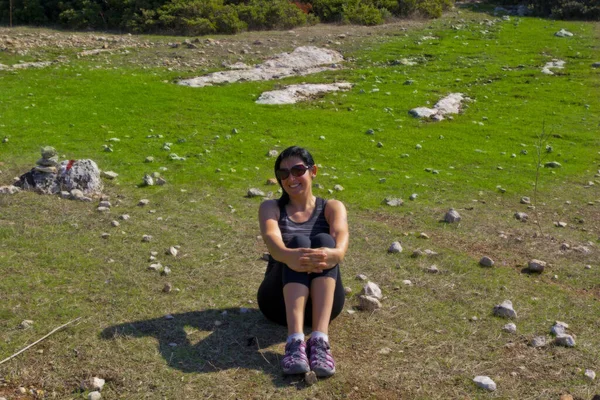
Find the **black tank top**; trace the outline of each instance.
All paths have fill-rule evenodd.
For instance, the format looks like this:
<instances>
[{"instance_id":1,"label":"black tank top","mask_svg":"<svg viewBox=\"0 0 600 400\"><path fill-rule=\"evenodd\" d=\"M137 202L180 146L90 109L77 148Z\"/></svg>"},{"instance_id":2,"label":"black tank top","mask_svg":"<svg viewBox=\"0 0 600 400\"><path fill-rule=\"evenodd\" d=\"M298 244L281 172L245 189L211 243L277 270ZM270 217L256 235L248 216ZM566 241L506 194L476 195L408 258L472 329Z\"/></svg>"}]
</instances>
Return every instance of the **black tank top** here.
<instances>
[{"instance_id":1,"label":"black tank top","mask_svg":"<svg viewBox=\"0 0 600 400\"><path fill-rule=\"evenodd\" d=\"M291 220L288 215L285 206L280 206L280 215L278 223L284 243L288 244L292 237L298 235L303 236L312 237L320 233L330 233L330 227L325 217L325 208L327 201L321 198L317 197L316 200L315 208L311 216L306 222L298 223Z\"/></svg>"}]
</instances>

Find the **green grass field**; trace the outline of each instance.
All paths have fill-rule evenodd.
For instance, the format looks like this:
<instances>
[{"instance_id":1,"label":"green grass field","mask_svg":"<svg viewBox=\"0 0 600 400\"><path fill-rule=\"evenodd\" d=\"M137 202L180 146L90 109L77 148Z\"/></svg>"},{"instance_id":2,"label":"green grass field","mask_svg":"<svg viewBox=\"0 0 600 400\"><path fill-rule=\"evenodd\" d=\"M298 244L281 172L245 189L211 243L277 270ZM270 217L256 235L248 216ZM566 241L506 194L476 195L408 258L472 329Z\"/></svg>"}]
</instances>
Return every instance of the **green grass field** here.
<instances>
[{"instance_id":1,"label":"green grass field","mask_svg":"<svg viewBox=\"0 0 600 400\"><path fill-rule=\"evenodd\" d=\"M600 70L591 66L600 60L600 24L511 17L509 22L463 8L429 23L397 23L341 45L345 69L311 76L201 88L175 86L176 79L198 76L189 70L156 67L149 48L85 58L74 57L79 49L37 48L24 55L0 50L0 64L53 59L63 54L65 61L44 69L0 70L0 139L0 187L34 166L41 146L53 145L64 159L93 158L101 169L118 172L117 180L104 182L113 207L109 213L98 213L95 205L28 193L0 196L0 359L6 358L60 325L81 316L81 320L0 366L0 395L10 399L34 398L29 389L44 391L38 398L77 399L88 396L79 387L82 380L96 375L107 380L101 396L108 399L387 398L420 399L557 399L567 393L586 400L600 393L600 383L584 378L586 368L600 373L600 135ZM273 176L273 160L266 153L292 145L307 146L321 167L316 195L343 200L349 211L351 246L342 268L345 284L353 289L344 309L353 310L362 285L354 276L362 272L382 287L385 298L378 313L344 313L331 324L330 334L339 372L333 377L308 388L300 377L282 377L279 366L286 330L263 319L254 299L266 265L260 258L266 249L259 236L257 213L260 199L244 197L249 187L276 192L277 188L264 183ZM297 82L330 82L335 80L354 83L353 90L286 107L254 104L261 92ZM416 120L407 111L433 103L455 91L473 99L459 116L437 123ZM533 336L548 335L555 320L567 322L578 343L575 348L528 346ZM542 161L559 161L561 169L540 168L535 211L518 202L522 196L533 197L539 138L544 131L553 152L542 152ZM505 321L492 315L493 306L509 298L518 312L516 335L501 331ZM240 35L241 40L276 38L270 54L294 48L282 33L259 32ZM166 277L147 270L151 250L173 272ZM541 276L520 273L532 257L551 264ZM167 186L140 187L144 174L161 170ZM499 388L488 394L471 382L476 375L489 375ZM567 61L564 69L551 76L540 73L544 64L555 59ZM342 29L320 26L300 29L296 45L309 44L313 30ZM464 217L460 225L439 223L451 206ZM0 36L49 31L20 28L0 30ZM381 204L385 197L401 197L406 203L397 209ZM386 249L395 240L401 241L405 252L391 256ZM410 257L417 248L436 250L437 257ZM494 268L481 268L477 261L486 254L496 261ZM561 27L575 33L570 39L553 36ZM181 245L177 258L163 254L171 245ZM132 219L112 228L111 221L129 213ZM527 224L514 219L516 210L529 213ZM184 38L142 37L162 44ZM402 57L418 60L415 66L395 65ZM109 138L119 138L110 153L102 150ZM206 71L232 56L224 51ZM169 160L170 152L187 158L184 162ZM18 328L25 319L35 321L30 329ZM170 294L161 291L167 281L176 289ZM439 275L425 272L433 263L440 269ZM151 200L146 208L135 205L142 197ZM154 236L150 243L141 242L145 233ZM555 228L555 221L567 222L566 228ZM162 150L165 142L172 143L171 152ZM338 183L344 191L328 193ZM176 56L178 50L160 50Z\"/></svg>"}]
</instances>

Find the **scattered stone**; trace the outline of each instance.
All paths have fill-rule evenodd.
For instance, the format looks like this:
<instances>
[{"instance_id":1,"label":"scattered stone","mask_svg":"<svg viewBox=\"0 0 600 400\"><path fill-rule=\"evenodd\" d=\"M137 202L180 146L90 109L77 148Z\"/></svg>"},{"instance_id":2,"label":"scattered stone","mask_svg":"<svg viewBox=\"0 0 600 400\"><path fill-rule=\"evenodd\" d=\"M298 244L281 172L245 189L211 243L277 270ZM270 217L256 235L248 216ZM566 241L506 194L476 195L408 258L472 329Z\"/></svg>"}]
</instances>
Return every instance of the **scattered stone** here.
<instances>
[{"instance_id":1,"label":"scattered stone","mask_svg":"<svg viewBox=\"0 0 600 400\"><path fill-rule=\"evenodd\" d=\"M145 174L143 178L143 185L146 186L153 186L154 184L154 180L152 176L148 174Z\"/></svg>"},{"instance_id":2,"label":"scattered stone","mask_svg":"<svg viewBox=\"0 0 600 400\"><path fill-rule=\"evenodd\" d=\"M278 183L276 178L269 178L268 180L267 178L266 184L269 185L277 185Z\"/></svg>"},{"instance_id":3,"label":"scattered stone","mask_svg":"<svg viewBox=\"0 0 600 400\"><path fill-rule=\"evenodd\" d=\"M409 200L414 201L418 196L418 194L414 193L409 196Z\"/></svg>"},{"instance_id":4,"label":"scattered stone","mask_svg":"<svg viewBox=\"0 0 600 400\"><path fill-rule=\"evenodd\" d=\"M588 270L592 269L592 266L590 265L585 265L584 269L585 268L587 270Z\"/></svg>"},{"instance_id":5,"label":"scattered stone","mask_svg":"<svg viewBox=\"0 0 600 400\"><path fill-rule=\"evenodd\" d=\"M557 227L559 227L563 228L567 226L567 223L562 221L557 221L553 224Z\"/></svg>"},{"instance_id":6,"label":"scattered stone","mask_svg":"<svg viewBox=\"0 0 600 400\"><path fill-rule=\"evenodd\" d=\"M495 306L493 310L493 314L500 317L507 318L517 318L517 314L515 310L514 311L512 303L510 300L506 300L500 304Z\"/></svg>"},{"instance_id":7,"label":"scattered stone","mask_svg":"<svg viewBox=\"0 0 600 400\"><path fill-rule=\"evenodd\" d=\"M373 297L379 300L383 298L381 289L380 289L378 285L374 283L369 281L363 288L361 292L361 294L368 296Z\"/></svg>"},{"instance_id":8,"label":"scattered stone","mask_svg":"<svg viewBox=\"0 0 600 400\"><path fill-rule=\"evenodd\" d=\"M126 214L124 214L119 217L120 219L125 221L130 219L130 215Z\"/></svg>"},{"instance_id":9,"label":"scattered stone","mask_svg":"<svg viewBox=\"0 0 600 400\"><path fill-rule=\"evenodd\" d=\"M421 232L418 237L419 238L424 239L428 239L430 238L429 235L423 232Z\"/></svg>"},{"instance_id":10,"label":"scattered stone","mask_svg":"<svg viewBox=\"0 0 600 400\"><path fill-rule=\"evenodd\" d=\"M591 381L595 380L596 376L596 375L595 371L590 369L586 369L584 375L585 377Z\"/></svg>"},{"instance_id":11,"label":"scattered stone","mask_svg":"<svg viewBox=\"0 0 600 400\"><path fill-rule=\"evenodd\" d=\"M162 186L166 184L168 182L162 177L157 177L155 182L157 185Z\"/></svg>"},{"instance_id":12,"label":"scattered stone","mask_svg":"<svg viewBox=\"0 0 600 400\"><path fill-rule=\"evenodd\" d=\"M267 157L277 157L279 154L278 150L272 149L274 150L269 150L267 154Z\"/></svg>"},{"instance_id":13,"label":"scattered stone","mask_svg":"<svg viewBox=\"0 0 600 400\"><path fill-rule=\"evenodd\" d=\"M154 157L151 156L147 156L144 161L146 163L150 163L154 162L155 158L154 160Z\"/></svg>"},{"instance_id":14,"label":"scattered stone","mask_svg":"<svg viewBox=\"0 0 600 400\"><path fill-rule=\"evenodd\" d=\"M334 190L337 191L343 191L344 189L344 187L338 184L337 183L334 187Z\"/></svg>"},{"instance_id":15,"label":"scattered stone","mask_svg":"<svg viewBox=\"0 0 600 400\"><path fill-rule=\"evenodd\" d=\"M364 311L374 311L381 308L382 306L380 302L377 298L369 296L368 296L363 295L359 296L359 308Z\"/></svg>"},{"instance_id":16,"label":"scattered stone","mask_svg":"<svg viewBox=\"0 0 600 400\"><path fill-rule=\"evenodd\" d=\"M559 162L553 161L552 161L544 164L544 167L547 168L561 168L562 166Z\"/></svg>"},{"instance_id":17,"label":"scattered stone","mask_svg":"<svg viewBox=\"0 0 600 400\"><path fill-rule=\"evenodd\" d=\"M439 273L439 270L437 266L436 265L432 265L425 270L429 273L435 274Z\"/></svg>"},{"instance_id":18,"label":"scattered stone","mask_svg":"<svg viewBox=\"0 0 600 400\"><path fill-rule=\"evenodd\" d=\"M344 291L345 295L350 295L352 292L352 288L350 287L344 287Z\"/></svg>"},{"instance_id":19,"label":"scattered stone","mask_svg":"<svg viewBox=\"0 0 600 400\"><path fill-rule=\"evenodd\" d=\"M358 274L356 277L356 280L366 281L368 279L366 275L362 274Z\"/></svg>"},{"instance_id":20,"label":"scattered stone","mask_svg":"<svg viewBox=\"0 0 600 400\"><path fill-rule=\"evenodd\" d=\"M142 240L142 242L150 242L153 238L153 236L151 235L143 235Z\"/></svg>"},{"instance_id":21,"label":"scattered stone","mask_svg":"<svg viewBox=\"0 0 600 400\"><path fill-rule=\"evenodd\" d=\"M413 258L417 258L424 255L424 253L421 249L418 249L414 250L411 256Z\"/></svg>"},{"instance_id":22,"label":"scattered stone","mask_svg":"<svg viewBox=\"0 0 600 400\"><path fill-rule=\"evenodd\" d=\"M120 223L118 221L114 220L112 221L111 222L111 226L115 227L119 227L120 225Z\"/></svg>"},{"instance_id":23,"label":"scattered stone","mask_svg":"<svg viewBox=\"0 0 600 400\"><path fill-rule=\"evenodd\" d=\"M490 391L495 391L497 387L496 388L496 383L490 378L486 376L476 376L473 380L477 386L483 389Z\"/></svg>"},{"instance_id":24,"label":"scattered stone","mask_svg":"<svg viewBox=\"0 0 600 400\"><path fill-rule=\"evenodd\" d=\"M311 386L317 383L318 381L317 377L314 371L310 371L305 373L305 377L304 379L307 386Z\"/></svg>"},{"instance_id":25,"label":"scattered stone","mask_svg":"<svg viewBox=\"0 0 600 400\"><path fill-rule=\"evenodd\" d=\"M395 207L400 206L403 204L403 200L398 198L385 198L383 202L387 205L390 206Z\"/></svg>"},{"instance_id":26,"label":"scattered stone","mask_svg":"<svg viewBox=\"0 0 600 400\"><path fill-rule=\"evenodd\" d=\"M494 261L489 257L485 256L480 259L479 264L485 267L491 267L494 265Z\"/></svg>"},{"instance_id":27,"label":"scattered stone","mask_svg":"<svg viewBox=\"0 0 600 400\"><path fill-rule=\"evenodd\" d=\"M100 400L102 397L100 392L98 391L93 391L88 394L88 400Z\"/></svg>"},{"instance_id":28,"label":"scattered stone","mask_svg":"<svg viewBox=\"0 0 600 400\"><path fill-rule=\"evenodd\" d=\"M162 270L161 272L160 270L160 274L164 276L168 276L171 272L171 269L167 266L165 266Z\"/></svg>"},{"instance_id":29,"label":"scattered stone","mask_svg":"<svg viewBox=\"0 0 600 400\"><path fill-rule=\"evenodd\" d=\"M32 327L34 323L34 321L32 320L24 320L19 324L19 328L22 329L28 329Z\"/></svg>"},{"instance_id":30,"label":"scattered stone","mask_svg":"<svg viewBox=\"0 0 600 400\"><path fill-rule=\"evenodd\" d=\"M547 343L546 338L545 336L535 336L530 343L531 347L536 348L538 348L546 346Z\"/></svg>"},{"instance_id":31,"label":"scattered stone","mask_svg":"<svg viewBox=\"0 0 600 400\"><path fill-rule=\"evenodd\" d=\"M384 347L378 351L378 354L385 355L387 355L391 353L393 351L388 347Z\"/></svg>"},{"instance_id":32,"label":"scattered stone","mask_svg":"<svg viewBox=\"0 0 600 400\"><path fill-rule=\"evenodd\" d=\"M555 341L554 340L555 345L567 347L574 347L576 343L574 338L570 335L566 334L562 335L560 335L556 336Z\"/></svg>"},{"instance_id":33,"label":"scattered stone","mask_svg":"<svg viewBox=\"0 0 600 400\"><path fill-rule=\"evenodd\" d=\"M516 333L517 328L515 323L509 323L505 325L504 325L502 329L506 332L513 334Z\"/></svg>"},{"instance_id":34,"label":"scattered stone","mask_svg":"<svg viewBox=\"0 0 600 400\"><path fill-rule=\"evenodd\" d=\"M403 280L402 283L407 286L412 286L413 283L409 280Z\"/></svg>"},{"instance_id":35,"label":"scattered stone","mask_svg":"<svg viewBox=\"0 0 600 400\"><path fill-rule=\"evenodd\" d=\"M429 249L425 249L423 252L425 255L430 256L437 256L438 254L438 253Z\"/></svg>"},{"instance_id":36,"label":"scattered stone","mask_svg":"<svg viewBox=\"0 0 600 400\"><path fill-rule=\"evenodd\" d=\"M551 333L556 336L562 335L566 335L566 330L569 326L565 323L560 321L556 321L554 325L553 325L551 329Z\"/></svg>"},{"instance_id":37,"label":"scattered stone","mask_svg":"<svg viewBox=\"0 0 600 400\"><path fill-rule=\"evenodd\" d=\"M104 239L108 239L111 235L108 233L105 232L101 234L101 238Z\"/></svg>"},{"instance_id":38,"label":"scattered stone","mask_svg":"<svg viewBox=\"0 0 600 400\"><path fill-rule=\"evenodd\" d=\"M460 222L461 218L461 217L457 211L455 209L451 208L445 215L444 217L444 221L448 223L451 223Z\"/></svg>"},{"instance_id":39,"label":"scattered stone","mask_svg":"<svg viewBox=\"0 0 600 400\"><path fill-rule=\"evenodd\" d=\"M138 203L137 205L141 207L148 205L151 202L147 199L141 199Z\"/></svg>"},{"instance_id":40,"label":"scattered stone","mask_svg":"<svg viewBox=\"0 0 600 400\"><path fill-rule=\"evenodd\" d=\"M514 215L514 217L518 220L522 222L526 222L527 221L529 217L526 213L522 212L516 212Z\"/></svg>"},{"instance_id":41,"label":"scattered stone","mask_svg":"<svg viewBox=\"0 0 600 400\"><path fill-rule=\"evenodd\" d=\"M163 267L161 263L153 263L155 264L151 264L148 268L150 270L157 271L159 272L163 270Z\"/></svg>"},{"instance_id":42,"label":"scattered stone","mask_svg":"<svg viewBox=\"0 0 600 400\"><path fill-rule=\"evenodd\" d=\"M9 186L0 186L0 194L5 194L12 195L21 191L21 190L19 187L11 185L7 185Z\"/></svg>"},{"instance_id":43,"label":"scattered stone","mask_svg":"<svg viewBox=\"0 0 600 400\"><path fill-rule=\"evenodd\" d=\"M101 176L102 174L102 177L112 180L117 178L118 176L119 175L115 172L111 171L102 171Z\"/></svg>"},{"instance_id":44,"label":"scattered stone","mask_svg":"<svg viewBox=\"0 0 600 400\"><path fill-rule=\"evenodd\" d=\"M170 246L169 249L166 250L166 254L169 255L173 255L171 256L176 257L178 254L178 249L176 247L172 246Z\"/></svg>"},{"instance_id":45,"label":"scattered stone","mask_svg":"<svg viewBox=\"0 0 600 400\"><path fill-rule=\"evenodd\" d=\"M521 198L520 203L523 204L530 204L531 202L529 197L524 196L524 197Z\"/></svg>"},{"instance_id":46,"label":"scattered stone","mask_svg":"<svg viewBox=\"0 0 600 400\"><path fill-rule=\"evenodd\" d=\"M433 108L420 107L409 110L409 114L417 118L429 118L436 121L440 121L443 120L445 115L450 114L458 114L461 110L461 103L469 99L461 93L452 93L437 102Z\"/></svg>"},{"instance_id":47,"label":"scattered stone","mask_svg":"<svg viewBox=\"0 0 600 400\"><path fill-rule=\"evenodd\" d=\"M166 314L164 318L167 320L173 320L174 318L174 316L170 314Z\"/></svg>"},{"instance_id":48,"label":"scattered stone","mask_svg":"<svg viewBox=\"0 0 600 400\"><path fill-rule=\"evenodd\" d=\"M249 188L247 192L247 197L251 198L256 197L265 197L265 193L259 189L255 188Z\"/></svg>"},{"instance_id":49,"label":"scattered stone","mask_svg":"<svg viewBox=\"0 0 600 400\"><path fill-rule=\"evenodd\" d=\"M542 273L546 267L547 263L543 261L535 259L533 259L528 262L528 271L531 272L538 273Z\"/></svg>"},{"instance_id":50,"label":"scattered stone","mask_svg":"<svg viewBox=\"0 0 600 400\"><path fill-rule=\"evenodd\" d=\"M97 211L100 212L106 212L110 211L110 208L106 207L99 206L98 208L97 206Z\"/></svg>"},{"instance_id":51,"label":"scattered stone","mask_svg":"<svg viewBox=\"0 0 600 400\"><path fill-rule=\"evenodd\" d=\"M564 29L561 29L557 32L556 32L554 36L559 37L572 37L573 35L574 34L568 31L563 28Z\"/></svg>"},{"instance_id":52,"label":"scattered stone","mask_svg":"<svg viewBox=\"0 0 600 400\"><path fill-rule=\"evenodd\" d=\"M403 251L403 249L400 243L401 242L396 241L391 244L392 245L388 248L388 252L391 253L399 253Z\"/></svg>"},{"instance_id":53,"label":"scattered stone","mask_svg":"<svg viewBox=\"0 0 600 400\"><path fill-rule=\"evenodd\" d=\"M90 380L89 390L90 389L96 391L102 391L103 388L105 384L105 380L98 377L92 377Z\"/></svg>"},{"instance_id":54,"label":"scattered stone","mask_svg":"<svg viewBox=\"0 0 600 400\"><path fill-rule=\"evenodd\" d=\"M165 284L162 290L165 293L171 293L173 289L173 287L171 283L165 283Z\"/></svg>"}]
</instances>

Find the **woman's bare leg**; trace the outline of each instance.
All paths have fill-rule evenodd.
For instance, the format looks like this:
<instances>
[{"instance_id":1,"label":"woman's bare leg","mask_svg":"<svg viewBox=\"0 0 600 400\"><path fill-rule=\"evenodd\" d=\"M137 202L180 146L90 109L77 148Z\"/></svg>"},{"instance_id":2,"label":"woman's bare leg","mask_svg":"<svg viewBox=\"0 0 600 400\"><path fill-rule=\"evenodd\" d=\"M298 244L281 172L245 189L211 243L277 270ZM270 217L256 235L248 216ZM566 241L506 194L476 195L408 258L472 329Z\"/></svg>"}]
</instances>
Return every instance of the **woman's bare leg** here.
<instances>
[{"instance_id":1,"label":"woman's bare leg","mask_svg":"<svg viewBox=\"0 0 600 400\"><path fill-rule=\"evenodd\" d=\"M308 298L309 290L307 286L299 283L290 282L285 285L283 289L286 311L286 317L288 329L288 335L295 333L303 333L304 316L306 304Z\"/></svg>"},{"instance_id":2,"label":"woman's bare leg","mask_svg":"<svg viewBox=\"0 0 600 400\"><path fill-rule=\"evenodd\" d=\"M328 334L328 328L332 311L336 281L330 277L320 277L312 280L310 293L312 304L312 330Z\"/></svg>"}]
</instances>

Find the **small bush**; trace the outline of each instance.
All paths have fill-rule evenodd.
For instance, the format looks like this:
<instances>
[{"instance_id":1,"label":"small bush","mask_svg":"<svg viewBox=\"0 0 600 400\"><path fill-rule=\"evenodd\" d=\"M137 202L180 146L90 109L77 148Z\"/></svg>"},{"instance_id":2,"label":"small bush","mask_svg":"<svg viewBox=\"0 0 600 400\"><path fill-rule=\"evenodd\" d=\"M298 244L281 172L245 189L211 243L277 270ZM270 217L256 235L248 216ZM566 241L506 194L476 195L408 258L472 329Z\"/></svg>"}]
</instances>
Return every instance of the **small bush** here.
<instances>
[{"instance_id":1,"label":"small bush","mask_svg":"<svg viewBox=\"0 0 600 400\"><path fill-rule=\"evenodd\" d=\"M215 13L214 22L218 32L230 34L234 34L247 29L247 24L239 19L237 12L233 6L228 5L218 9Z\"/></svg>"},{"instance_id":2,"label":"small bush","mask_svg":"<svg viewBox=\"0 0 600 400\"><path fill-rule=\"evenodd\" d=\"M383 20L381 11L374 6L359 3L349 7L344 11L344 18L350 22L354 24L367 25L369 26L383 24Z\"/></svg>"}]
</instances>

